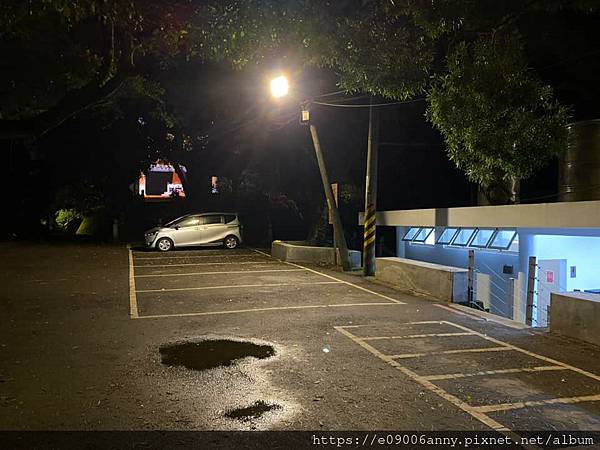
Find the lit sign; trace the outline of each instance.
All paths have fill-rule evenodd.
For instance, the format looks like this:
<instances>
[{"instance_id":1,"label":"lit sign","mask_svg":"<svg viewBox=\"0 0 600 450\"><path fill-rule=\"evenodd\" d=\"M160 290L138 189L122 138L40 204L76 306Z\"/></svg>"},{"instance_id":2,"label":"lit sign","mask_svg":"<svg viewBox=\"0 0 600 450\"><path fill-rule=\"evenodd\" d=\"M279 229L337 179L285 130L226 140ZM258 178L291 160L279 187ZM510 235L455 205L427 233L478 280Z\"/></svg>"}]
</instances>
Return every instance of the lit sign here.
<instances>
[{"instance_id":1,"label":"lit sign","mask_svg":"<svg viewBox=\"0 0 600 450\"><path fill-rule=\"evenodd\" d=\"M143 196L146 201L166 201L185 197L185 193L183 188L183 184L176 171L173 165L167 163L157 159L156 163L150 165L149 170L145 173L141 173L138 182L138 189L139 195ZM185 166L180 166L181 173L186 173Z\"/></svg>"}]
</instances>

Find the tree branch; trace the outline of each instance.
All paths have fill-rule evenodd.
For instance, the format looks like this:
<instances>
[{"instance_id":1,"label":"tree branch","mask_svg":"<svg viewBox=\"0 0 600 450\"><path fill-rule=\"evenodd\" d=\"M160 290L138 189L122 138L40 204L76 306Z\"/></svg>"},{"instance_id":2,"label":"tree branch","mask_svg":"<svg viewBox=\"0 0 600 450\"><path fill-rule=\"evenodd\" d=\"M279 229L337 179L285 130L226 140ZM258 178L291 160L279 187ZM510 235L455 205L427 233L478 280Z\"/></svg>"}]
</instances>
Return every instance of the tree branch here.
<instances>
[{"instance_id":1,"label":"tree branch","mask_svg":"<svg viewBox=\"0 0 600 450\"><path fill-rule=\"evenodd\" d=\"M132 74L128 71L121 71L101 86L95 80L82 88L70 91L54 106L46 111L30 119L16 120L0 120L0 140L15 139L40 138L48 132L56 128L66 121L115 93Z\"/></svg>"}]
</instances>

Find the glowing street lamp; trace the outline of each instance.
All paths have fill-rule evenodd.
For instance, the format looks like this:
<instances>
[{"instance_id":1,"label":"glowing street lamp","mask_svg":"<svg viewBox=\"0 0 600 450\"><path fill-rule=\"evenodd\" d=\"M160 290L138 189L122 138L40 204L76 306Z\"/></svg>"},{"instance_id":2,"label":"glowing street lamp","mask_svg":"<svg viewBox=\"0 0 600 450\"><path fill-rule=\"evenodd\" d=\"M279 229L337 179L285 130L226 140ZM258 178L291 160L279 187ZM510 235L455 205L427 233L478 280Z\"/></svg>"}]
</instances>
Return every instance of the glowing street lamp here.
<instances>
[{"instance_id":1,"label":"glowing street lamp","mask_svg":"<svg viewBox=\"0 0 600 450\"><path fill-rule=\"evenodd\" d=\"M286 96L289 91L289 83L287 77L283 75L281 75L271 80L271 85L270 83L272 97L279 98Z\"/></svg>"},{"instance_id":2,"label":"glowing street lamp","mask_svg":"<svg viewBox=\"0 0 600 450\"><path fill-rule=\"evenodd\" d=\"M350 270L349 254L337 205L329 179L327 172L323 155L319 140L316 126L310 123L309 107L311 102L305 100L301 105L301 123L305 125L309 125L315 151L317 161L325 193L328 208L331 212L334 231L334 235L335 247L338 251L340 261L344 270ZM272 79L270 84L272 96L277 99L288 95L289 91L289 82L284 74Z\"/></svg>"}]
</instances>

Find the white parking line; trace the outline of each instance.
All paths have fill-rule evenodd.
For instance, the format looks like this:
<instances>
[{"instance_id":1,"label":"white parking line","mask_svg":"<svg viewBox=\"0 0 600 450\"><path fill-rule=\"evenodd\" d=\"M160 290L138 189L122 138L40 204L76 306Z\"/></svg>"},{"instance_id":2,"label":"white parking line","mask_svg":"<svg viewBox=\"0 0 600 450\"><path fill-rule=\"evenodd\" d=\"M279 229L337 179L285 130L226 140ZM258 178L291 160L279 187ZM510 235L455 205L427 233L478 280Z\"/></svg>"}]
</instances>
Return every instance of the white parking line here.
<instances>
[{"instance_id":1,"label":"white parking line","mask_svg":"<svg viewBox=\"0 0 600 450\"><path fill-rule=\"evenodd\" d=\"M326 281L322 282L296 283L284 283L262 284L231 285L221 286L205 286L201 287L181 288L164 288L160 289L138 290L135 292L140 293L162 292L179 291L191 291L200 290L223 289L249 288L258 287L273 287L288 286L311 285L317 285L342 284L338 282L331 282Z\"/></svg>"},{"instance_id":2,"label":"white parking line","mask_svg":"<svg viewBox=\"0 0 600 450\"><path fill-rule=\"evenodd\" d=\"M179 313L175 314L153 315L144 315L137 317L140 319L169 318L174 317L186 317L203 316L232 314L257 312L295 310L310 309L348 307L375 306L395 306L395 303L383 302L380 303L355 303L339 304L317 305L304 305L294 306L272 307L256 308L236 310L227 310L207 312Z\"/></svg>"},{"instance_id":3,"label":"white parking line","mask_svg":"<svg viewBox=\"0 0 600 450\"><path fill-rule=\"evenodd\" d=\"M134 250L134 256L140 255L144 255L146 257L154 257L159 258L167 256L185 256L189 254L194 255L202 254L220 256L224 254L234 255L237 254L243 254L250 255L254 253L246 250L246 252L231 250L225 250L222 248L216 248L213 250L208 250L206 247L202 249L190 250L175 250L167 253L163 252L152 251L146 250L147 251Z\"/></svg>"},{"instance_id":4,"label":"white parking line","mask_svg":"<svg viewBox=\"0 0 600 450\"><path fill-rule=\"evenodd\" d=\"M136 314L131 317L138 319L151 318L188 317L267 311L312 309L317 308L329 308L375 306L392 306L405 303L363 287L318 271L302 266L276 260L266 253L254 249L252 254L214 254L206 255L139 257L135 256L130 251L130 270L132 298L135 298L136 293L154 293L180 291L198 291L202 290L270 287L341 284L346 285L385 299L386 302L347 303L319 305L303 305L233 310L171 314L139 315L137 311L137 299L135 307ZM187 288L135 289L135 278L170 277L193 275L229 274L271 272L311 272L331 280L297 283L285 283L206 286ZM258 270L242 270L211 272L202 271L191 273L168 273L164 274L151 272L138 275L133 274L135 269L182 267L197 266L226 266L228 265L256 265ZM175 262L179 260L189 258L214 258L218 260L220 256L226 261L212 262ZM273 264L285 265L294 267L287 269L262 269L261 266ZM250 258L260 256L262 259L234 261L227 261L227 256ZM146 261L153 260L161 264L134 264L138 259ZM164 259L173 260L173 264L165 263Z\"/></svg>"},{"instance_id":5,"label":"white parking line","mask_svg":"<svg viewBox=\"0 0 600 450\"><path fill-rule=\"evenodd\" d=\"M273 269L271 270L253 270L231 271L200 272L190 273L181 273L159 274L153 274L135 275L136 278L157 277L187 276L201 276L205 275L226 274L233 274L256 273L286 272L300 272L304 270L300 269Z\"/></svg>"},{"instance_id":6,"label":"white parking line","mask_svg":"<svg viewBox=\"0 0 600 450\"><path fill-rule=\"evenodd\" d=\"M554 365L559 365L600 382L600 376L576 367L542 355L537 354L513 345L496 339L452 322L445 321L443 322L465 331L470 331L486 340L508 347L519 352Z\"/></svg>"},{"instance_id":7,"label":"white parking line","mask_svg":"<svg viewBox=\"0 0 600 450\"><path fill-rule=\"evenodd\" d=\"M451 354L474 353L493 352L508 351L512 351L512 349L506 346L501 346L497 347L478 348L466 349L460 349L441 351L418 353L403 354L389 355L384 356L394 359L403 359L414 358L433 355Z\"/></svg>"},{"instance_id":8,"label":"white parking line","mask_svg":"<svg viewBox=\"0 0 600 450\"><path fill-rule=\"evenodd\" d=\"M456 333L439 333L423 334L392 336L378 336L361 338L365 341L382 340L407 339L415 339L420 338L439 337L462 336L474 335L473 333L467 332L460 332Z\"/></svg>"},{"instance_id":9,"label":"white parking line","mask_svg":"<svg viewBox=\"0 0 600 450\"><path fill-rule=\"evenodd\" d=\"M492 375L501 374L524 373L532 372L555 371L569 370L561 366L538 366L536 367L532 367L508 369L503 369L484 371L469 373L457 373L451 374L431 375L423 376L424 379L431 381L454 379L470 377L474 377Z\"/></svg>"},{"instance_id":10,"label":"white parking line","mask_svg":"<svg viewBox=\"0 0 600 450\"><path fill-rule=\"evenodd\" d=\"M480 406L472 407L478 411L484 413L503 411L515 409L519 409L528 407L549 405L556 404L571 404L585 402L591 402L600 401L600 394L595 395L559 398L537 401L529 401L491 405Z\"/></svg>"},{"instance_id":11,"label":"white parking line","mask_svg":"<svg viewBox=\"0 0 600 450\"><path fill-rule=\"evenodd\" d=\"M380 293L371 290L355 284L332 276L304 266L298 264L285 261L280 261L286 264L303 269L328 278L355 288L369 293L376 296L383 298L397 304L406 304L406 303ZM274 258L272 256L266 253L259 250L253 249L254 251L263 255L270 258Z\"/></svg>"},{"instance_id":12,"label":"white parking line","mask_svg":"<svg viewBox=\"0 0 600 450\"><path fill-rule=\"evenodd\" d=\"M434 381L500 374L506 374L526 372L539 372L569 370L576 372L596 380L600 380L599 376L578 368L529 351L491 337L452 322L444 321L428 322L434 324L443 323L460 329L464 331L500 345L501 346L482 349L454 350L417 354L395 355L386 355L381 352L366 342L370 338L356 336L345 328L359 327L359 325L333 327L338 331L385 362L399 370L419 384L438 395L493 429L520 440L517 434L487 415L487 413L538 406L557 404L569 404L600 401L600 394L548 399L539 401L528 401L477 406L470 405L431 382ZM435 354L445 354L475 352L481 351L516 351L546 362L550 362L555 365L523 368L504 369L467 373L442 374L438 375L420 375L402 365L396 360L400 357L417 357Z\"/></svg>"},{"instance_id":13,"label":"white parking line","mask_svg":"<svg viewBox=\"0 0 600 450\"><path fill-rule=\"evenodd\" d=\"M130 303L130 315L131 319L139 317L137 304L137 300L136 293L134 272L133 259L132 249L128 246L129 254L129 287L130 293L129 297Z\"/></svg>"},{"instance_id":14,"label":"white parking line","mask_svg":"<svg viewBox=\"0 0 600 450\"><path fill-rule=\"evenodd\" d=\"M518 435L514 434L506 427L483 413L476 410L471 406L463 401L427 380L413 371L403 366L394 359L384 354L372 346L342 327L333 327L339 332L383 361L400 371L413 380L431 392L432 392L466 412L494 430L507 434L513 438L518 438Z\"/></svg>"},{"instance_id":15,"label":"white parking line","mask_svg":"<svg viewBox=\"0 0 600 450\"><path fill-rule=\"evenodd\" d=\"M202 258L224 258L247 257L257 257L253 254L236 254L224 255L212 254L210 255L199 255L177 256L172 256L150 257L135 257L135 260L148 260L177 259Z\"/></svg>"},{"instance_id":16,"label":"white parking line","mask_svg":"<svg viewBox=\"0 0 600 450\"><path fill-rule=\"evenodd\" d=\"M257 265L276 264L284 264L278 261L245 261L241 262L218 262L196 263L168 264L156 265L153 264L135 265L132 267L139 268L156 268L173 267L196 266L202 266L225 265L249 265L253 264Z\"/></svg>"}]
</instances>

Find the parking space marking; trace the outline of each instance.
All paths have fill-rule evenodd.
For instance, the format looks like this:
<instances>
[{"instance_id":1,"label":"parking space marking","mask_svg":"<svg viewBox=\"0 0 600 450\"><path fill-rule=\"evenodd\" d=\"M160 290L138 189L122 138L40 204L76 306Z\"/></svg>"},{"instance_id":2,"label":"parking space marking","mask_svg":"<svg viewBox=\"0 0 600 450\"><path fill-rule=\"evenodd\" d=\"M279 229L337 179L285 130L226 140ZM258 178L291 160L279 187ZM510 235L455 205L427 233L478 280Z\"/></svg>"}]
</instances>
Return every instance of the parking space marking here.
<instances>
[{"instance_id":1,"label":"parking space marking","mask_svg":"<svg viewBox=\"0 0 600 450\"><path fill-rule=\"evenodd\" d=\"M482 338L492 342L506 346L514 350L527 355L554 365L559 365L573 371L598 381L600 381L600 376L579 368L545 356L537 354L505 342L496 339L452 322L443 321L445 323L466 331L470 331Z\"/></svg>"},{"instance_id":2,"label":"parking space marking","mask_svg":"<svg viewBox=\"0 0 600 450\"><path fill-rule=\"evenodd\" d=\"M282 310L296 310L322 308L352 307L369 306L394 306L395 304L387 302L383 303L374 303L355 303L339 304L317 305L304 305L294 306L272 307L255 308L236 310L229 310L206 312L180 313L173 314L153 315L145 315L137 317L140 319L169 318L174 317L190 317L199 316L220 315L244 313L277 311Z\"/></svg>"},{"instance_id":3,"label":"parking space marking","mask_svg":"<svg viewBox=\"0 0 600 450\"><path fill-rule=\"evenodd\" d=\"M233 274L256 273L285 272L297 272L304 271L301 269L273 269L271 270L257 270L235 271L228 271L206 272L181 273L161 274L151 274L135 275L136 278L158 277L181 276L201 276L205 275L226 274Z\"/></svg>"},{"instance_id":4,"label":"parking space marking","mask_svg":"<svg viewBox=\"0 0 600 450\"><path fill-rule=\"evenodd\" d=\"M196 263L168 264L158 265L151 264L137 265L132 266L135 268L156 268L173 267L196 266L202 266L225 265L245 265L258 264L262 265L267 264L283 264L277 261L245 261L241 262L218 262Z\"/></svg>"},{"instance_id":5,"label":"parking space marking","mask_svg":"<svg viewBox=\"0 0 600 450\"><path fill-rule=\"evenodd\" d=\"M504 351L511 351L513 350L505 346L499 346L497 347L478 348L464 349L457 349L451 350L430 352L418 353L403 354L389 355L384 355L390 358L397 359L406 359L434 355L452 354L473 353L495 352Z\"/></svg>"},{"instance_id":6,"label":"parking space marking","mask_svg":"<svg viewBox=\"0 0 600 450\"><path fill-rule=\"evenodd\" d=\"M474 312L477 311L473 309L474 313L469 313L458 310L458 305L450 304L450 306L437 304L435 306L446 310L455 314L465 316L473 320L486 322L490 321L504 326L516 329L522 330L531 328L530 326L513 320L504 318L490 313L486 313L485 317L481 317Z\"/></svg>"},{"instance_id":7,"label":"parking space marking","mask_svg":"<svg viewBox=\"0 0 600 450\"><path fill-rule=\"evenodd\" d=\"M198 255L176 256L170 256L148 257L140 257L136 256L135 259L138 260L154 260L171 259L169 260L178 259L201 258L215 258L224 257L228 258L239 257L256 257L256 255L248 253L250 254L231 254L221 255L217 254L205 255Z\"/></svg>"},{"instance_id":8,"label":"parking space marking","mask_svg":"<svg viewBox=\"0 0 600 450\"><path fill-rule=\"evenodd\" d=\"M570 370L600 382L600 376L562 362L529 351L483 334L458 324L447 321L429 321L425 322L409 322L401 325L428 324L445 324L462 330L470 335L474 335L500 346L477 349L451 350L436 352L408 354L402 355L387 355L378 350L367 342L383 336L358 337L347 329L361 327L361 325L335 326L336 330L386 363L399 370L417 383L451 403L491 428L507 435L519 438L519 436L504 425L490 417L487 413L555 404L570 404L600 401L600 394L555 398L537 401L527 401L476 406L470 405L433 383L433 381L458 379L469 377L475 377L502 374L547 372L551 371ZM415 358L428 355L479 352L487 352L489 351L516 351L545 362L551 363L553 365L520 368L502 369L469 373L457 373L433 375L420 375L399 363L396 359L407 358ZM418 338L423 335L412 335Z\"/></svg>"},{"instance_id":9,"label":"parking space marking","mask_svg":"<svg viewBox=\"0 0 600 450\"><path fill-rule=\"evenodd\" d=\"M458 332L454 333L440 333L420 334L397 336L380 336L361 338L366 341L381 340L407 339L425 338L434 337L464 336L471 335L474 333L466 332Z\"/></svg>"},{"instance_id":10,"label":"parking space marking","mask_svg":"<svg viewBox=\"0 0 600 450\"><path fill-rule=\"evenodd\" d=\"M395 360L384 354L369 344L353 334L341 326L335 326L336 330L386 363L392 366L428 390L434 393L472 416L494 430L505 433L510 433L510 430L500 423L481 412L477 411L472 407L455 396L447 392L413 371L401 365Z\"/></svg>"},{"instance_id":11,"label":"parking space marking","mask_svg":"<svg viewBox=\"0 0 600 450\"><path fill-rule=\"evenodd\" d=\"M133 319L138 318L139 316L136 293L135 282L134 270L133 259L133 254L131 249L128 245L129 257L129 289L130 317Z\"/></svg>"},{"instance_id":12,"label":"parking space marking","mask_svg":"<svg viewBox=\"0 0 600 450\"><path fill-rule=\"evenodd\" d=\"M130 307L132 319L205 316L257 312L312 309L317 308L330 308L376 306L393 306L406 303L355 284L303 266L277 260L260 250L252 249L253 253L243 254L228 254L222 253L206 255L148 256L139 256L130 249L129 256L130 274ZM139 315L137 300L137 294L166 293L176 291L189 291L233 289L245 289L290 286L302 286L305 285L346 285L387 300L383 302L366 302L312 305L302 305L231 310L147 315ZM295 283L283 283L207 286L183 288L136 289L136 278L191 276L220 275L228 274L290 272L304 272L314 273L329 280ZM142 269L188 267L225 266L224 270L215 272L200 271L189 273L143 273L135 276L135 269ZM249 260L209 262L210 261L186 262L185 259L194 258L212 258L219 259L221 255L224 259L228 256L251 258L259 255L260 259ZM240 265L274 265L284 267L271 269L258 267L251 270L235 270ZM234 270L228 271L225 268L231 265ZM158 264L146 263L151 260L155 260ZM136 264L139 259L145 262ZM164 260L172 260L172 264Z\"/></svg>"},{"instance_id":13,"label":"parking space marking","mask_svg":"<svg viewBox=\"0 0 600 450\"><path fill-rule=\"evenodd\" d=\"M531 367L508 369L503 369L484 371L469 373L460 373L424 376L424 378L430 381L434 381L452 379L483 376L489 375L502 374L522 373L533 372L554 371L569 370L561 366L538 366L536 367Z\"/></svg>"},{"instance_id":14,"label":"parking space marking","mask_svg":"<svg viewBox=\"0 0 600 450\"><path fill-rule=\"evenodd\" d=\"M261 284L232 285L206 286L201 287L179 288L167 288L157 289L137 290L136 293L166 292L175 291L193 291L200 290L223 289L249 288L258 287L273 287L288 286L311 285L318 285L341 284L340 282L325 281L322 282L294 283L283 283Z\"/></svg>"},{"instance_id":15,"label":"parking space marking","mask_svg":"<svg viewBox=\"0 0 600 450\"><path fill-rule=\"evenodd\" d=\"M529 401L491 405L473 407L477 410L483 413L486 413L502 411L531 407L558 404L572 404L584 402L589 402L600 401L600 394L594 395L573 397L559 398L537 401Z\"/></svg>"},{"instance_id":16,"label":"parking space marking","mask_svg":"<svg viewBox=\"0 0 600 450\"><path fill-rule=\"evenodd\" d=\"M371 294L385 299L397 304L406 304L406 303L380 293L371 290L355 284L332 276L304 266L298 264L285 261L280 261L286 264L303 269L328 278L355 288ZM256 249L253 249L254 251L263 255L270 258L274 258L272 256L266 253Z\"/></svg>"},{"instance_id":17,"label":"parking space marking","mask_svg":"<svg viewBox=\"0 0 600 450\"><path fill-rule=\"evenodd\" d=\"M179 256L184 255L189 253L194 254L200 253L210 255L221 255L225 252L228 254L253 254L250 252L244 252L237 250L224 249L223 247L219 246L213 246L212 245L213 249L209 249L209 247L191 247L187 250L183 250L180 248L172 251L168 253L156 251L154 248L148 247L144 250L140 250L138 249L134 250L134 255L144 255L148 257L154 257L158 258L162 257L166 255L175 255Z\"/></svg>"}]
</instances>

